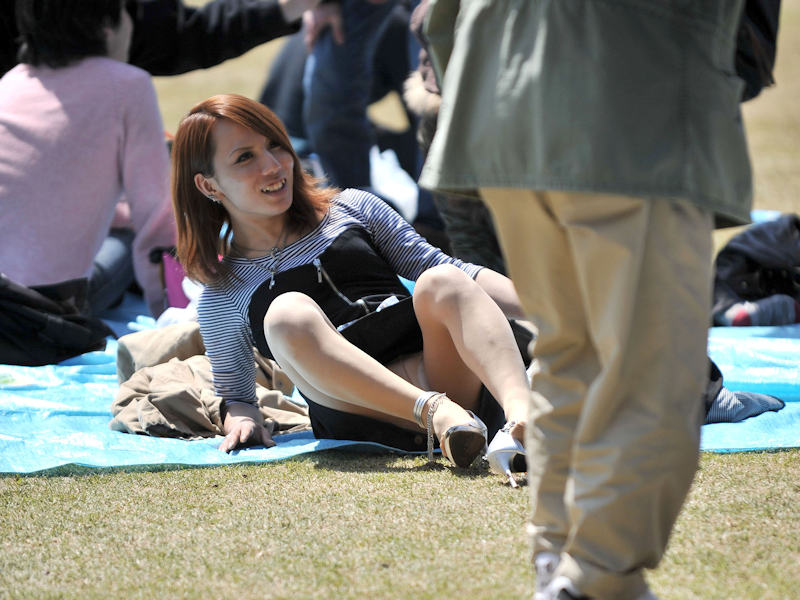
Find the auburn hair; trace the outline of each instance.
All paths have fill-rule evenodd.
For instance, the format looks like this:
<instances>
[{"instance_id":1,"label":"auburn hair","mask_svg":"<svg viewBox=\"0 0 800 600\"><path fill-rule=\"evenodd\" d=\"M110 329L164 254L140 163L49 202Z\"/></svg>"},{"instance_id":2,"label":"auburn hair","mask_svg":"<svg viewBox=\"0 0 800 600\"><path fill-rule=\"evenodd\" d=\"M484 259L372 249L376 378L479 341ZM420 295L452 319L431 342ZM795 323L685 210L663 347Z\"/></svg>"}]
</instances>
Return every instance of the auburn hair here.
<instances>
[{"instance_id":1,"label":"auburn hair","mask_svg":"<svg viewBox=\"0 0 800 600\"><path fill-rule=\"evenodd\" d=\"M289 152L294 160L293 173L293 201L287 213L289 231L296 232L315 227L338 189L319 186L319 180L305 172L280 119L264 105L241 95L225 94L211 97L193 107L180 123L174 138L172 150L172 198L177 230L177 255L187 275L191 278L206 284L217 282L227 276L227 270L219 258L228 254L233 233L229 216L223 205L209 200L195 185L195 175L199 173L206 177L214 177L213 157L215 152L213 133L215 124L223 118L260 134Z\"/></svg>"}]
</instances>

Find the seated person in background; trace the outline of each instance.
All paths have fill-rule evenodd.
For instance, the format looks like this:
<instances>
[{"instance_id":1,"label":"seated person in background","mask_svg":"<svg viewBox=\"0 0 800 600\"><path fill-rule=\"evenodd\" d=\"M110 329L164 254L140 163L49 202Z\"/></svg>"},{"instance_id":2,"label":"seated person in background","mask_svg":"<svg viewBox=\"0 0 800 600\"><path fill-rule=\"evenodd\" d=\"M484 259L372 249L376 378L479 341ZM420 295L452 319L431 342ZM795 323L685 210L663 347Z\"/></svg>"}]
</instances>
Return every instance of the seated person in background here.
<instances>
[{"instance_id":1,"label":"seated person in background","mask_svg":"<svg viewBox=\"0 0 800 600\"><path fill-rule=\"evenodd\" d=\"M224 452L248 443L275 445L256 408L252 346L276 361L308 402L311 423L316 437L371 441L409 450L424 450L437 437L445 455L457 466L467 466L484 450L488 436L501 431L522 440L529 389L524 364L507 317L521 316L519 301L510 279L490 270L452 258L426 243L401 216L374 195L362 190L323 187L303 170L281 122L264 105L236 94L212 97L194 107L178 128L173 147L173 199L178 231L178 256L189 276L206 284L197 308L201 332L211 363L216 393L226 401ZM412 297L396 275L416 281ZM494 396L486 399L482 385Z\"/></svg>"},{"instance_id":2,"label":"seated person in background","mask_svg":"<svg viewBox=\"0 0 800 600\"><path fill-rule=\"evenodd\" d=\"M4 209L0 227L0 271L22 285L43 285L88 276L91 312L102 311L129 287L115 261L126 254L112 252L112 262L97 270L92 263L108 235L120 198L127 200L132 227L133 269L151 313L157 316L165 307L159 268L147 259L153 247L174 245L175 231L169 200L169 161L155 91L148 73L126 64L132 25L122 0L18 0L15 7L22 42L20 63L0 79L0 203Z\"/></svg>"}]
</instances>

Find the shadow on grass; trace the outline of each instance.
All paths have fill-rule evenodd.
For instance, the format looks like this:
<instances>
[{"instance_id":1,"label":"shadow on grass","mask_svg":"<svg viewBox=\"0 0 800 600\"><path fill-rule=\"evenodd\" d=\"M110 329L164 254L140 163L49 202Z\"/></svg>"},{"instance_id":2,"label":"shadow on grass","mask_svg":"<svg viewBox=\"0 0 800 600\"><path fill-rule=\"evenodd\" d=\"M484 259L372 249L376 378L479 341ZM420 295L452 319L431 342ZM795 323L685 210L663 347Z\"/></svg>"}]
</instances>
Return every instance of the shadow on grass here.
<instances>
[{"instance_id":1,"label":"shadow on grass","mask_svg":"<svg viewBox=\"0 0 800 600\"><path fill-rule=\"evenodd\" d=\"M424 453L406 453L386 451L367 451L343 448L327 450L322 452L305 455L304 459L313 463L315 468L325 470L358 473L379 472L383 473L416 471L417 472L439 472L448 471L457 477L474 479L497 476L489 472L488 465L481 459L475 461L471 467L467 468L455 467L439 454L434 454L434 462L428 462Z\"/></svg>"},{"instance_id":2,"label":"shadow on grass","mask_svg":"<svg viewBox=\"0 0 800 600\"><path fill-rule=\"evenodd\" d=\"M104 467L99 467L69 464L35 472L23 473L0 473L0 479L76 477L117 474L172 472L190 470L203 470L219 468L250 468L268 465L273 467L286 462L308 463L315 469L348 473L371 473L450 472L454 477L473 479L480 479L499 476L489 471L487 463L482 459L476 460L471 467L465 469L453 466L439 453L434 453L434 462L428 462L425 453L417 453L389 450L382 448L366 446L355 446L323 450L298 455L279 460L261 461L251 461L227 464L188 465L175 463L131 465ZM518 473L517 480L520 486L526 485L525 476Z\"/></svg>"}]
</instances>

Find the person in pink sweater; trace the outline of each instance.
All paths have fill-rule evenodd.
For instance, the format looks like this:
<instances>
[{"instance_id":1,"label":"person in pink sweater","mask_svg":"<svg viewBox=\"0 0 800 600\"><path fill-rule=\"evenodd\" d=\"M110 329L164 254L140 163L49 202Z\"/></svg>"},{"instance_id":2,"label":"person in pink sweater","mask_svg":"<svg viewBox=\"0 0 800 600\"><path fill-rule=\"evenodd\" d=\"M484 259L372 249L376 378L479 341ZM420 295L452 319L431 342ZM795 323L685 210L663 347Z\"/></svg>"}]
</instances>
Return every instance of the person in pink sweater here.
<instances>
[{"instance_id":1,"label":"person in pink sweater","mask_svg":"<svg viewBox=\"0 0 800 600\"><path fill-rule=\"evenodd\" d=\"M43 285L87 276L93 313L103 309L101 295L114 301L106 289L122 271L115 264L95 265L96 258L114 223L120 201L124 200L132 233L133 270L151 313L156 316L166 308L159 266L148 261L153 248L175 245L175 226L171 211L169 183L169 161L156 94L148 73L127 63L132 26L122 0L26 0L17 2L17 15L23 44L20 51L21 62L0 79L0 270L21 285Z\"/></svg>"}]
</instances>

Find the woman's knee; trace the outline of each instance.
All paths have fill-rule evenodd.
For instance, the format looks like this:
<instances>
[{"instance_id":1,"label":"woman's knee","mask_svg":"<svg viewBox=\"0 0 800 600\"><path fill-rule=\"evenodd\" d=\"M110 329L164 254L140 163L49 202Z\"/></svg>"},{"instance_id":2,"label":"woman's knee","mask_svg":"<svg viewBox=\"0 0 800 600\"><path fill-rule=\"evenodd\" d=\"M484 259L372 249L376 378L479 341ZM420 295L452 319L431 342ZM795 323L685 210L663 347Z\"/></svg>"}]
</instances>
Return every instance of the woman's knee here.
<instances>
[{"instance_id":1,"label":"woman's knee","mask_svg":"<svg viewBox=\"0 0 800 600\"><path fill-rule=\"evenodd\" d=\"M458 299L478 290L477 285L466 273L454 265L444 264L426 270L415 282L414 293L415 306L425 305L432 307L438 307L449 310Z\"/></svg>"},{"instance_id":2,"label":"woman's knee","mask_svg":"<svg viewBox=\"0 0 800 600\"><path fill-rule=\"evenodd\" d=\"M293 346L299 345L314 339L319 326L325 325L325 318L318 306L309 296L298 292L287 292L276 297L269 306L264 318L264 328L265 336L270 347L289 344Z\"/></svg>"}]
</instances>

